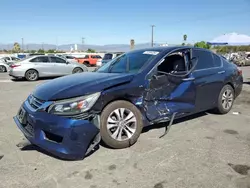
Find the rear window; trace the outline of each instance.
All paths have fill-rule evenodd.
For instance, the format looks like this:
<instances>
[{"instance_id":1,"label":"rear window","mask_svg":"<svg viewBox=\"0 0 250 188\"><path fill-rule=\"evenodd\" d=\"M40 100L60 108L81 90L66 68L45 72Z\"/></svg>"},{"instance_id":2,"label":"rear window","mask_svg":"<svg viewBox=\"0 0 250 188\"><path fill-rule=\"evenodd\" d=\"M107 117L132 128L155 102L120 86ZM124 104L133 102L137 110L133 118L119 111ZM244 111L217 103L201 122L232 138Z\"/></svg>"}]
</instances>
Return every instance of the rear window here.
<instances>
[{"instance_id":1,"label":"rear window","mask_svg":"<svg viewBox=\"0 0 250 188\"><path fill-rule=\"evenodd\" d=\"M103 60L108 60L112 59L113 55L113 54L108 53L110 54L105 54L103 58Z\"/></svg>"},{"instance_id":2,"label":"rear window","mask_svg":"<svg viewBox=\"0 0 250 188\"><path fill-rule=\"evenodd\" d=\"M30 62L41 62L45 63L49 62L49 60L47 56L40 56L42 57L37 57L33 59L30 60Z\"/></svg>"}]
</instances>

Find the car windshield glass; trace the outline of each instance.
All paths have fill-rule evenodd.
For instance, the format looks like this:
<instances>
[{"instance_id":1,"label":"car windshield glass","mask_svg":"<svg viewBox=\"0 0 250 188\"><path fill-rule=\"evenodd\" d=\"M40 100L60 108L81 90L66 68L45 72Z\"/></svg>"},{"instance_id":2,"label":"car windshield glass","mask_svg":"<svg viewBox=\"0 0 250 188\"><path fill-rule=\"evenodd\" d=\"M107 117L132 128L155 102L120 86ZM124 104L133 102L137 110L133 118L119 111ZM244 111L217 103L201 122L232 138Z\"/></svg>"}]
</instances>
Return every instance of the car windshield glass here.
<instances>
[{"instance_id":1,"label":"car windshield glass","mask_svg":"<svg viewBox=\"0 0 250 188\"><path fill-rule=\"evenodd\" d=\"M139 51L129 52L122 55L112 60L105 64L97 70L97 72L116 73L135 73L139 71L143 66L155 58L159 51L149 51L141 50Z\"/></svg>"}]
</instances>

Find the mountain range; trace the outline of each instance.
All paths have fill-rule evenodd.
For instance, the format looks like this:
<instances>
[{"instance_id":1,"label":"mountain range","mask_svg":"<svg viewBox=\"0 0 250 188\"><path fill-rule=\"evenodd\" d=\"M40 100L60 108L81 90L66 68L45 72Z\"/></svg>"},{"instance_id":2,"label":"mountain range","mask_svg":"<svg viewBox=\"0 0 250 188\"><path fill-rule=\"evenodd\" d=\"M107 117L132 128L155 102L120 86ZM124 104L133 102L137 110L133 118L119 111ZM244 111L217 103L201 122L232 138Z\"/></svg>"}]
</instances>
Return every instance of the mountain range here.
<instances>
[{"instance_id":1,"label":"mountain range","mask_svg":"<svg viewBox=\"0 0 250 188\"><path fill-rule=\"evenodd\" d=\"M106 52L125 52L130 50L130 45L128 44L117 44L99 45L95 45L87 44L81 45L83 44L77 44L77 50L82 50L93 49L99 52L105 51ZM29 44L24 44L24 49L27 50L37 50L42 49L47 50L52 49L56 49L64 51L70 51L72 47L73 49L75 48L75 44L70 44L58 45L58 46L54 44L39 44L31 43ZM138 44L135 44L134 50L135 49L139 49L144 48L151 47L151 43L142 43ZM0 49L4 50L2 49L10 50L13 48L13 44L1 44L0 42ZM155 43L154 46L160 46L160 44L159 43ZM170 44L169 44L169 46L174 46Z\"/></svg>"}]
</instances>

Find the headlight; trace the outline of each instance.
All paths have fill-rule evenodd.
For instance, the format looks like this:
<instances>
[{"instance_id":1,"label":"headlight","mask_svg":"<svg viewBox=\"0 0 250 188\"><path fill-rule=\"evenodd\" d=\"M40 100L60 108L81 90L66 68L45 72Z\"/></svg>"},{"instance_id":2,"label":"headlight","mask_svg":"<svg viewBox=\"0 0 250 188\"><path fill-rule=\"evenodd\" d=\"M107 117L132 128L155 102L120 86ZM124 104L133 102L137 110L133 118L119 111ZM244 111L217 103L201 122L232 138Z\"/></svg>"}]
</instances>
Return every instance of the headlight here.
<instances>
[{"instance_id":1,"label":"headlight","mask_svg":"<svg viewBox=\"0 0 250 188\"><path fill-rule=\"evenodd\" d=\"M72 115L81 113L86 111L90 109L95 103L99 97L101 93L99 92L93 94L81 97L74 98L65 100L57 101L50 106L48 110L49 113L60 115Z\"/></svg>"}]
</instances>

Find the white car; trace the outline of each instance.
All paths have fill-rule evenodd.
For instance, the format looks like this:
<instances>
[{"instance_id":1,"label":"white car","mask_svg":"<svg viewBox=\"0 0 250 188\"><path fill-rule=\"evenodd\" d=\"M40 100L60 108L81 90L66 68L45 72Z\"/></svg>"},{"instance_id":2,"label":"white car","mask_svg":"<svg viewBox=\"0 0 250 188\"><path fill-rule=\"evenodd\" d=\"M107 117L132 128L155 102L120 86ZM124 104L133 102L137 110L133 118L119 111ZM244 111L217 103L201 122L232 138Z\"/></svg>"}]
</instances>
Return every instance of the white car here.
<instances>
[{"instance_id":1,"label":"white car","mask_svg":"<svg viewBox=\"0 0 250 188\"><path fill-rule=\"evenodd\" d=\"M3 56L5 57L0 57L0 59L5 61L7 65L8 64L9 65L20 60L19 58L11 56Z\"/></svg>"},{"instance_id":2,"label":"white car","mask_svg":"<svg viewBox=\"0 0 250 188\"><path fill-rule=\"evenodd\" d=\"M0 60L0 73L4 72L8 72L9 71L9 67L5 62Z\"/></svg>"},{"instance_id":3,"label":"white car","mask_svg":"<svg viewBox=\"0 0 250 188\"><path fill-rule=\"evenodd\" d=\"M34 81L42 77L55 77L67 75L84 72L88 72L88 68L84 65L66 60L66 59L55 56L42 55L40 56L33 56L20 61L10 66L10 68L9 75L15 78L25 78L29 81Z\"/></svg>"}]
</instances>

